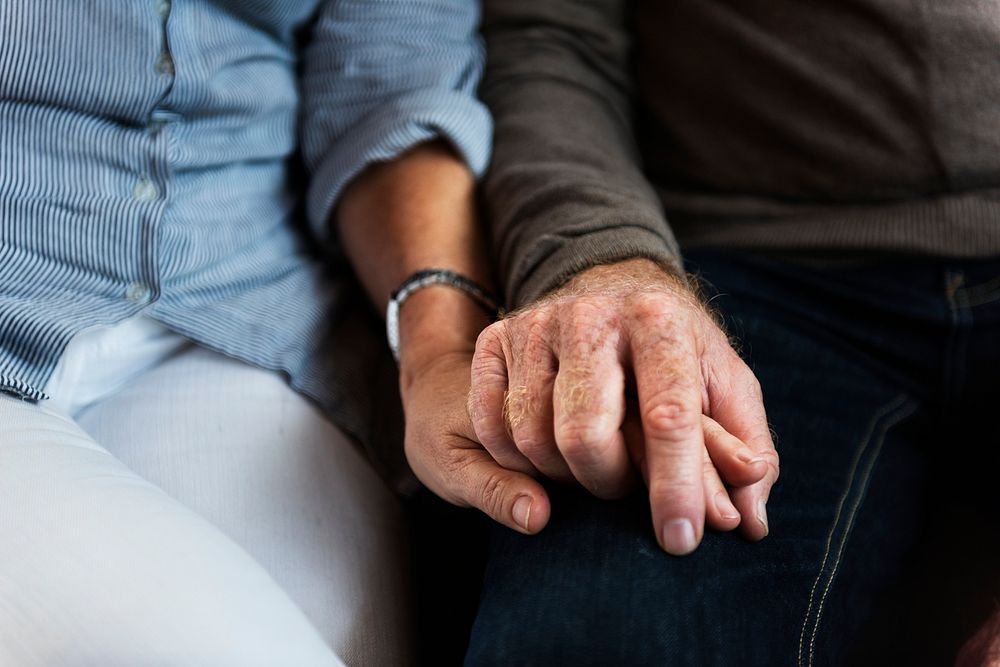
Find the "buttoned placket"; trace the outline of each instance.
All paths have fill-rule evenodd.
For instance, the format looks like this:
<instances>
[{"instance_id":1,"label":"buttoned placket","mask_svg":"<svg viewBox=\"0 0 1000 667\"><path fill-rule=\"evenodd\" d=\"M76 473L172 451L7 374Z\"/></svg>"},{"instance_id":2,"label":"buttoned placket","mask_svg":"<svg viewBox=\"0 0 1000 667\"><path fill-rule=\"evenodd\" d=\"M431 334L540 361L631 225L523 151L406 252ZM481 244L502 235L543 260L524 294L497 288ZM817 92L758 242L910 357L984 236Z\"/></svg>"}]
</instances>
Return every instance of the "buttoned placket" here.
<instances>
[{"instance_id":1,"label":"buttoned placket","mask_svg":"<svg viewBox=\"0 0 1000 667\"><path fill-rule=\"evenodd\" d=\"M169 89L176 74L175 63L169 49L169 43L167 37L167 24L172 7L171 0L154 0L154 9L161 23L162 29L162 50L152 65L156 75L165 79L164 88ZM165 191L162 185L158 185L148 172L137 175L132 194L136 201L144 203L154 202L164 196ZM154 288L144 280L135 280L126 287L124 297L130 304L141 306L149 305L154 299ZM150 113L146 128L149 138L154 141L158 138L168 124L176 120L176 115L159 106Z\"/></svg>"}]
</instances>

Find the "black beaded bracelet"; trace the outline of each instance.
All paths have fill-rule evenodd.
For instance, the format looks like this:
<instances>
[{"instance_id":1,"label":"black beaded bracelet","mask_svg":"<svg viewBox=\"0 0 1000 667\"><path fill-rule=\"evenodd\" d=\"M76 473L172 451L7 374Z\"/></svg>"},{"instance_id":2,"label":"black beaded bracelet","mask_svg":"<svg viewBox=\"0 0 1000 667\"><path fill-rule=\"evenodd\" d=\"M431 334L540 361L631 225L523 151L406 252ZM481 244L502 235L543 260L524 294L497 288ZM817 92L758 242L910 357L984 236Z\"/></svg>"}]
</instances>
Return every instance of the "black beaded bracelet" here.
<instances>
[{"instance_id":1,"label":"black beaded bracelet","mask_svg":"<svg viewBox=\"0 0 1000 667\"><path fill-rule=\"evenodd\" d=\"M386 330L389 346L397 363L400 357L399 324L399 310L404 301L416 291L434 285L446 285L465 293L478 303L491 315L497 315L499 307L495 298L479 285L470 279L450 270L434 268L417 271L407 278L390 297L386 312Z\"/></svg>"}]
</instances>

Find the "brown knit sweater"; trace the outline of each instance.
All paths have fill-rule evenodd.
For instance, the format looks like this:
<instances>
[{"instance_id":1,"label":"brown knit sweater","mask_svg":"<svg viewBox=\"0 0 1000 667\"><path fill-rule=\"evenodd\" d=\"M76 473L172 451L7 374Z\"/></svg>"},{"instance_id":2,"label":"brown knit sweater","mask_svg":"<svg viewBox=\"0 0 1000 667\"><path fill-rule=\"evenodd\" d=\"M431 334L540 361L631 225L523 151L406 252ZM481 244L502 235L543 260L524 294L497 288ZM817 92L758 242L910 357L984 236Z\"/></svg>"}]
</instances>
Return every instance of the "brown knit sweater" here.
<instances>
[{"instance_id":1,"label":"brown knit sweater","mask_svg":"<svg viewBox=\"0 0 1000 667\"><path fill-rule=\"evenodd\" d=\"M1000 2L993 0L641 0L636 6L622 0L486 0L484 18L489 63L481 92L497 119L495 157L484 188L507 297L513 306L531 300L587 266L635 255L676 262L680 247L711 246L800 253L1000 257Z\"/></svg>"}]
</instances>

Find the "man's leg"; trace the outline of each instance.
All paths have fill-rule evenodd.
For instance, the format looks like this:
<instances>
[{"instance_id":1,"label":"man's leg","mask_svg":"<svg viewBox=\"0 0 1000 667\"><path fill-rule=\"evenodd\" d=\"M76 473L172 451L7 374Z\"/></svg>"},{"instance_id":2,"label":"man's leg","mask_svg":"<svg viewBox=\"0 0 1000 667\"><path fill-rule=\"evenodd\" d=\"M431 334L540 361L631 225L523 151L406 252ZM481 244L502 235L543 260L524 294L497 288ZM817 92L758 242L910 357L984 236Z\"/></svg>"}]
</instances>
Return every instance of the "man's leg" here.
<instances>
[{"instance_id":1,"label":"man's leg","mask_svg":"<svg viewBox=\"0 0 1000 667\"><path fill-rule=\"evenodd\" d=\"M707 279L728 293L715 304L732 317L731 328L760 380L781 459L781 478L769 502L770 536L754 545L733 534L708 534L695 554L677 559L661 552L654 539L644 490L621 502L602 502L575 490L553 488L551 524L538 536L527 537L496 527L481 605L466 662L470 665L546 665L564 662L576 665L790 665L835 664L865 615L868 601L894 569L914 530L914 506L921 473L920 458L912 446L919 430L918 402L909 385L884 372L881 362L846 336L810 316L812 306L835 318L852 311L849 304L829 305L834 292L787 283L787 275L758 280L754 271L717 261L703 264Z\"/></svg>"},{"instance_id":2,"label":"man's leg","mask_svg":"<svg viewBox=\"0 0 1000 667\"><path fill-rule=\"evenodd\" d=\"M242 546L277 581L346 663L364 665L406 665L411 654L411 607L408 592L408 566L401 509L393 496L348 438L304 398L292 390L280 376L192 346L143 375L115 395L78 415L79 424L131 469L204 518Z\"/></svg>"},{"instance_id":3,"label":"man's leg","mask_svg":"<svg viewBox=\"0 0 1000 667\"><path fill-rule=\"evenodd\" d=\"M939 279L951 325L939 359L945 370L939 377L942 397L940 437L925 438L929 461L933 461L934 477L929 481L917 544L907 555L903 574L881 598L876 617L864 630L865 635L848 665L951 665L959 648L992 616L996 645L1000 649L1000 566L1000 497L997 493L997 472L1000 468L1000 422L997 418L1000 369L1000 260L944 261Z\"/></svg>"},{"instance_id":4,"label":"man's leg","mask_svg":"<svg viewBox=\"0 0 1000 667\"><path fill-rule=\"evenodd\" d=\"M265 571L236 544L204 520L131 471L91 439L69 418L49 409L0 395L0 664L22 667L163 665L221 667L280 665L342 665L298 608Z\"/></svg>"}]
</instances>

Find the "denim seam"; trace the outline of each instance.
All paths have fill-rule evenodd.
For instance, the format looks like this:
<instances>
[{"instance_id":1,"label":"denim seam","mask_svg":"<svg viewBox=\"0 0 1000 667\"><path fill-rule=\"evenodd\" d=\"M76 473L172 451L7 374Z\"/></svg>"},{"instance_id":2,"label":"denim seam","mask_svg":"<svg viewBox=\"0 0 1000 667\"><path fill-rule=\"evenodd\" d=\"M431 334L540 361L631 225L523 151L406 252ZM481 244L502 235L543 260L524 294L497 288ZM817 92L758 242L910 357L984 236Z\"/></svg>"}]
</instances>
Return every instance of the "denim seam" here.
<instances>
[{"instance_id":1,"label":"denim seam","mask_svg":"<svg viewBox=\"0 0 1000 667\"><path fill-rule=\"evenodd\" d=\"M858 510L864 497L870 475L878 459L886 433L893 426L913 412L915 405L909 403L907 395L903 394L884 406L873 416L856 452L850 468L845 489L840 499L827 539L825 551L815 580L810 591L809 600L799 639L798 664L802 667L806 637L815 604L815 618L809 642L808 666L813 664L815 644L826 599L836 574ZM847 515L831 568L818 603L816 603L816 592L824 578L837 529L841 524L841 515L855 485L858 468L866 452L872 444L880 424L882 425L871 456L861 476L861 482Z\"/></svg>"}]
</instances>

